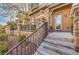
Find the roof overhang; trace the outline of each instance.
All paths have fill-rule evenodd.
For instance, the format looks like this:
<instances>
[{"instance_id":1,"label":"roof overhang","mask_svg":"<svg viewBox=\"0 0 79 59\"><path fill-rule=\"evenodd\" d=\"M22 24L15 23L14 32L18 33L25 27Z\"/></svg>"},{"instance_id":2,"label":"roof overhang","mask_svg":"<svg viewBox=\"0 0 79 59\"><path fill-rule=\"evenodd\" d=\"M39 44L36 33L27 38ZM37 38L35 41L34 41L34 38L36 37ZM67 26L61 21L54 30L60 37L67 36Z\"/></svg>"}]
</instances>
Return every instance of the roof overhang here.
<instances>
[{"instance_id":1,"label":"roof overhang","mask_svg":"<svg viewBox=\"0 0 79 59\"><path fill-rule=\"evenodd\" d=\"M70 4L72 3L64 3L60 4L50 7L52 14L53 12L53 11L57 9L65 6Z\"/></svg>"},{"instance_id":2,"label":"roof overhang","mask_svg":"<svg viewBox=\"0 0 79 59\"><path fill-rule=\"evenodd\" d=\"M45 6L42 6L38 8L33 11L29 11L29 13L27 14L32 15L34 13L35 13L42 9L42 10L48 7L46 6L48 5L43 5Z\"/></svg>"}]
</instances>

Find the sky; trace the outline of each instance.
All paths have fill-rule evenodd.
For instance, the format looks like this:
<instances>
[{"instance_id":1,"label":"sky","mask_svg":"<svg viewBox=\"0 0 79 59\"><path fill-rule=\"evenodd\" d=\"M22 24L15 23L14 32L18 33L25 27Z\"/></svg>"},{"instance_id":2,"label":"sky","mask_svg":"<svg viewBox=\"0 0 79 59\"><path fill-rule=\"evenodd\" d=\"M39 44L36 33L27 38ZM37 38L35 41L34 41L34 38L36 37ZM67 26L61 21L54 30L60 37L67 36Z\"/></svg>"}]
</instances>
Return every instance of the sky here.
<instances>
[{"instance_id":1,"label":"sky","mask_svg":"<svg viewBox=\"0 0 79 59\"><path fill-rule=\"evenodd\" d=\"M0 17L0 23L1 25L5 25L8 20L9 22L9 18L7 17ZM0 14L6 13L5 12L1 7L0 9Z\"/></svg>"},{"instance_id":2,"label":"sky","mask_svg":"<svg viewBox=\"0 0 79 59\"><path fill-rule=\"evenodd\" d=\"M0 7L0 23L2 25L6 24L7 21L9 21L9 18L8 17L1 17L2 14L5 14L7 12L4 10L5 8L3 9L2 7ZM12 19L10 18L12 21L15 21L16 18L15 16L16 16L16 11L13 10L11 12L14 17L14 18L12 18ZM25 5L24 4L21 4L22 7L19 8L22 8L24 11L26 8L25 9L23 9L24 6L27 7L26 3ZM2 5L1 3L0 6ZM10 14L9 16L11 16ZM10 13L10 10L9 13ZM28 8L27 8L28 9Z\"/></svg>"},{"instance_id":3,"label":"sky","mask_svg":"<svg viewBox=\"0 0 79 59\"><path fill-rule=\"evenodd\" d=\"M7 21L8 23L9 19L8 17L2 17L4 18L0 18L0 23L1 25L5 25Z\"/></svg>"}]
</instances>

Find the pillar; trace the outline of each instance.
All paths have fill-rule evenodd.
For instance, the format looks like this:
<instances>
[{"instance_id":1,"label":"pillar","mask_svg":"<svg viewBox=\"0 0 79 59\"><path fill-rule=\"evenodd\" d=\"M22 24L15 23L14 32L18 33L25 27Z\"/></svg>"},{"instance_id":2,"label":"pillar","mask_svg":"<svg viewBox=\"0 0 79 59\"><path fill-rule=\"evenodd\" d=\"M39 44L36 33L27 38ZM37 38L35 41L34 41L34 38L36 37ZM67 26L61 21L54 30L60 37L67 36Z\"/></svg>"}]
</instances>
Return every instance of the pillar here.
<instances>
[{"instance_id":1,"label":"pillar","mask_svg":"<svg viewBox=\"0 0 79 59\"><path fill-rule=\"evenodd\" d=\"M73 4L73 13L74 17L73 24L73 31L74 43L75 49L78 53L79 51L79 4Z\"/></svg>"}]
</instances>

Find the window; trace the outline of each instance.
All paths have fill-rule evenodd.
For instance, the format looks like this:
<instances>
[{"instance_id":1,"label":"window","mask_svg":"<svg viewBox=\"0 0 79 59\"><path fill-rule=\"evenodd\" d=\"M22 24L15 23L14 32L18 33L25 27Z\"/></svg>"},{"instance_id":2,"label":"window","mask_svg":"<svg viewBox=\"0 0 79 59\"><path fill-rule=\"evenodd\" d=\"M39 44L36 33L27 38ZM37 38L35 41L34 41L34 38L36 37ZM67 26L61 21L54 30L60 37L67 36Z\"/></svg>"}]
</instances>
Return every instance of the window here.
<instances>
[{"instance_id":1,"label":"window","mask_svg":"<svg viewBox=\"0 0 79 59\"><path fill-rule=\"evenodd\" d=\"M40 3L33 3L31 4L31 8L32 10L36 9L37 6L38 8L39 4Z\"/></svg>"},{"instance_id":2,"label":"window","mask_svg":"<svg viewBox=\"0 0 79 59\"><path fill-rule=\"evenodd\" d=\"M32 25L36 24L35 23L35 18L33 16L32 21Z\"/></svg>"},{"instance_id":3,"label":"window","mask_svg":"<svg viewBox=\"0 0 79 59\"><path fill-rule=\"evenodd\" d=\"M26 31L34 31L36 28L36 26L31 24L25 24L27 25L23 25L23 30Z\"/></svg>"}]
</instances>

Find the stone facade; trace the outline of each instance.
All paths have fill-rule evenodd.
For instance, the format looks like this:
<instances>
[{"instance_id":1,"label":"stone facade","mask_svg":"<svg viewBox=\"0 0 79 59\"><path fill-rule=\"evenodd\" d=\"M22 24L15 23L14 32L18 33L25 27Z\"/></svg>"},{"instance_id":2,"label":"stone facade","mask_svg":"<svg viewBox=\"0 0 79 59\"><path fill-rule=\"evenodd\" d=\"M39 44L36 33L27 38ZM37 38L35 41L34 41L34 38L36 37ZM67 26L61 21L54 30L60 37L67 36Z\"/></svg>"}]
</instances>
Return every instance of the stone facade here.
<instances>
[{"instance_id":1,"label":"stone facade","mask_svg":"<svg viewBox=\"0 0 79 59\"><path fill-rule=\"evenodd\" d=\"M49 11L47 5L49 4L37 4L40 6L35 9L33 10L32 11L33 7L30 9L29 7L29 13L30 19L34 21L34 22L37 26L37 28L40 27L40 26L43 22L48 21L49 15ZM31 5L31 4L30 3L30 5Z\"/></svg>"},{"instance_id":2,"label":"stone facade","mask_svg":"<svg viewBox=\"0 0 79 59\"><path fill-rule=\"evenodd\" d=\"M76 51L78 51L79 53L79 4L75 4L73 5L73 9L74 21L74 29L73 27L74 31L73 30L74 33L74 42Z\"/></svg>"},{"instance_id":3,"label":"stone facade","mask_svg":"<svg viewBox=\"0 0 79 59\"><path fill-rule=\"evenodd\" d=\"M19 28L18 24L22 25L31 24L35 24L37 29L38 28L45 22L48 22L48 30L51 26L54 30L55 26L55 16L60 15L62 15L62 31L71 31L72 24L72 20L70 19L71 13L70 15L71 12L72 4L66 4L62 3L64 4L60 3L61 4L53 3L49 3L51 4L45 3L40 3L42 4L38 3L30 3L28 4L28 8L29 12L28 10L29 17L29 21L26 20L26 19L18 21L16 19L17 26L17 30L15 31L21 31ZM63 6L62 7L62 5L63 5ZM24 30L24 32L25 32L25 31Z\"/></svg>"},{"instance_id":4,"label":"stone facade","mask_svg":"<svg viewBox=\"0 0 79 59\"><path fill-rule=\"evenodd\" d=\"M51 25L54 30L55 28L55 16L60 15L62 15L62 31L71 31L72 23L72 21L70 17L71 16L71 12L72 4L61 4L63 3L59 4L49 3L51 4L43 4L45 5L41 4L41 7L39 4L38 7L36 9L32 10L31 6L30 9L28 6L29 10L30 19L35 21L38 28L40 24L44 21L44 22L47 21L48 23L48 27L49 29ZM31 4L30 3L30 5L31 5Z\"/></svg>"}]
</instances>

